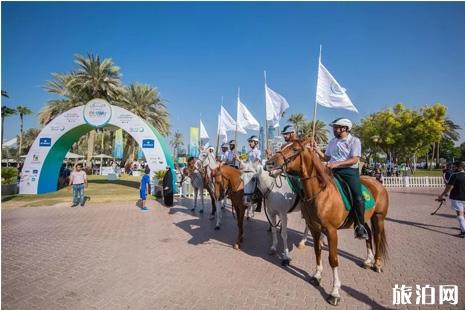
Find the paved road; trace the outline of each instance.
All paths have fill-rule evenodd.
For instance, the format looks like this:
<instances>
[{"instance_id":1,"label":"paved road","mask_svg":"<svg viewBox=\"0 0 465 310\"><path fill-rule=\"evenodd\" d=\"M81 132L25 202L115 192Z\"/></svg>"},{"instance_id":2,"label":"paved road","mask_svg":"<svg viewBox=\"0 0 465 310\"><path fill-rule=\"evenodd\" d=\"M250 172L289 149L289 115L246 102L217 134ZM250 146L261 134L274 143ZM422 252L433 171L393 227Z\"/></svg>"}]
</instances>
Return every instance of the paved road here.
<instances>
[{"instance_id":1,"label":"paved road","mask_svg":"<svg viewBox=\"0 0 465 310\"><path fill-rule=\"evenodd\" d=\"M241 251L232 250L236 229L229 210L224 211L225 223L220 231L213 231L213 224L206 215L193 214L188 211L191 201L183 198L170 210L151 200L149 212L143 213L130 203L96 205L91 203L86 208L71 208L60 205L48 207L2 209L2 309L332 309L324 300L331 288L331 274L325 249L322 288L316 288L307 283L315 263L311 237L303 251L291 246L292 263L290 268L281 267L277 256L267 256L270 239L264 214L260 214L245 226L245 239ZM351 231L340 231L340 276L342 283L342 300L339 309L371 309L392 308L392 289L395 284L424 285L459 284L459 304L455 309L465 309L465 240L451 235L458 233L456 220L450 207L443 207L435 217L429 215L436 206L433 200L437 191L412 191L408 192L392 191L389 218L386 224L390 249L390 258L382 275L357 267L366 253L363 242L354 240ZM296 243L304 226L298 213L293 213L290 220L289 242ZM444 310L448 306L437 307Z\"/></svg>"}]
</instances>

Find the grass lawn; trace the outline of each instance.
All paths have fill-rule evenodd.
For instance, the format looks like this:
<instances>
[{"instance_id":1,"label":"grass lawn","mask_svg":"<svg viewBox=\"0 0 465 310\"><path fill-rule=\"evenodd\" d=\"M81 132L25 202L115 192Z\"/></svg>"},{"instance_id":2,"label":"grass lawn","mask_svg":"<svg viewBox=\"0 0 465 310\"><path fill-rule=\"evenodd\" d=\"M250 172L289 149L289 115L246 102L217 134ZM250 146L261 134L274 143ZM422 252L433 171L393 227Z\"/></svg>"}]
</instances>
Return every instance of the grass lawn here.
<instances>
[{"instance_id":1,"label":"grass lawn","mask_svg":"<svg viewBox=\"0 0 465 310\"><path fill-rule=\"evenodd\" d=\"M100 203L116 201L136 201L139 197L139 187L140 177L136 177L125 175L118 180L114 181L108 181L105 176L95 176L93 175L88 177L89 182L88 186L85 190L85 195L91 197L90 203ZM60 203L72 203L72 190L68 191L69 187L65 187L56 192L36 195L18 195L2 196L2 207L28 207L52 205Z\"/></svg>"}]
</instances>

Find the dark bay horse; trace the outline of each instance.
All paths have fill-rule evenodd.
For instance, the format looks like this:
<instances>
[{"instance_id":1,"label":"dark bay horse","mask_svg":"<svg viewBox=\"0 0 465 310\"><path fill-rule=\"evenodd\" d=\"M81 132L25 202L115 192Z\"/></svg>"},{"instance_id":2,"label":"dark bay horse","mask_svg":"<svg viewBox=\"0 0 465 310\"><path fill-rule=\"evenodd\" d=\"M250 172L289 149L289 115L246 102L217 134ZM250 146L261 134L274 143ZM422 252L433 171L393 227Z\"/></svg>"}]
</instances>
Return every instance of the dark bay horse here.
<instances>
[{"instance_id":1,"label":"dark bay horse","mask_svg":"<svg viewBox=\"0 0 465 310\"><path fill-rule=\"evenodd\" d=\"M311 281L313 285L319 285L323 268L321 260L322 244L320 238L322 233L327 235L329 251L329 262L333 272L333 287L330 295L327 300L331 305L337 305L340 300L339 290L341 286L338 274L338 258L337 254L338 242L337 229L348 228L353 225L353 220L348 219L349 212L345 209L343 201L333 180L331 171L325 167L312 147L313 141L309 139L304 141L296 140L284 147L267 162L267 169L273 176L283 172L298 174L304 188L306 206L302 208L302 213L313 237L316 260L316 269ZM368 224L365 224L370 239L366 241L367 251L367 258L362 265L366 268L371 268L378 272L382 272L382 261L387 257L387 244L384 226L384 221L387 214L389 202L387 190L374 178L370 177L361 177L362 183L369 189L375 200L375 207L365 210L365 222L371 221L371 230ZM374 239L375 253L373 257L372 239Z\"/></svg>"},{"instance_id":2,"label":"dark bay horse","mask_svg":"<svg viewBox=\"0 0 465 310\"><path fill-rule=\"evenodd\" d=\"M211 171L211 176L213 181L215 194L217 201L221 201L227 194L232 203L233 213L235 212L238 226L238 232L236 242L234 245L234 249L239 249L243 238L243 224L246 207L244 203L244 187L240 175L240 171L237 169L227 165L219 165Z\"/></svg>"}]
</instances>

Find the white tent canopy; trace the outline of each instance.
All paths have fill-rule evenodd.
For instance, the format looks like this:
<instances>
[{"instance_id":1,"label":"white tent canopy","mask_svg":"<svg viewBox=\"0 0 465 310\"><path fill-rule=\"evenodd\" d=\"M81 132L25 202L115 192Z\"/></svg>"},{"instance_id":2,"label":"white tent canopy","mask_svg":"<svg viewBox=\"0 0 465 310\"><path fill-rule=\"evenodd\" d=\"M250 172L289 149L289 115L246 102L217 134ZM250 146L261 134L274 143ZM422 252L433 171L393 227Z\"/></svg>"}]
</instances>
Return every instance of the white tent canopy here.
<instances>
[{"instance_id":1,"label":"white tent canopy","mask_svg":"<svg viewBox=\"0 0 465 310\"><path fill-rule=\"evenodd\" d=\"M67 159L80 159L85 157L82 155L77 154L70 152L68 152L65 157Z\"/></svg>"},{"instance_id":2,"label":"white tent canopy","mask_svg":"<svg viewBox=\"0 0 465 310\"><path fill-rule=\"evenodd\" d=\"M114 157L104 154L97 154L99 155L94 155L91 157L102 158L112 158Z\"/></svg>"}]
</instances>

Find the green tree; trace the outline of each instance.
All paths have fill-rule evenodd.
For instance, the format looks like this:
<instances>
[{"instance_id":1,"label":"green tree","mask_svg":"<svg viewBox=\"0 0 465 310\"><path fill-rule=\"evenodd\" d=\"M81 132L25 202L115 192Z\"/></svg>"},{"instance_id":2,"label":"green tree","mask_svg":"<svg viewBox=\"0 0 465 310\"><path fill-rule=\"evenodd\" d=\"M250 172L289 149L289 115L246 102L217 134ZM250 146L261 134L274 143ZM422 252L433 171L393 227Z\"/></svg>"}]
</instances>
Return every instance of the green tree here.
<instances>
[{"instance_id":1,"label":"green tree","mask_svg":"<svg viewBox=\"0 0 465 310\"><path fill-rule=\"evenodd\" d=\"M465 142L461 143L459 147L461 155L460 158L460 160L465 161Z\"/></svg>"},{"instance_id":2,"label":"green tree","mask_svg":"<svg viewBox=\"0 0 465 310\"><path fill-rule=\"evenodd\" d=\"M33 113L32 112L28 107L19 105L21 106L16 106L16 110L19 115L20 119L20 131L19 140L18 157L22 155L22 147L23 137L24 117L25 115L29 115Z\"/></svg>"},{"instance_id":3,"label":"green tree","mask_svg":"<svg viewBox=\"0 0 465 310\"><path fill-rule=\"evenodd\" d=\"M459 147L456 147L453 141L449 139L441 139L441 140L439 144L439 148L440 152L439 153L439 157L442 158L446 159L446 161L450 162L450 161L458 159L461 157L461 152Z\"/></svg>"},{"instance_id":4,"label":"green tree","mask_svg":"<svg viewBox=\"0 0 465 310\"><path fill-rule=\"evenodd\" d=\"M25 154L27 154L28 153L30 148L38 136L40 132L40 129L34 128L28 128L23 134L23 147L22 145ZM19 137L16 138L19 140Z\"/></svg>"},{"instance_id":5,"label":"green tree","mask_svg":"<svg viewBox=\"0 0 465 310\"><path fill-rule=\"evenodd\" d=\"M300 135L300 132L305 124L305 118L303 113L297 113L289 116L288 122L292 124L294 126L297 135Z\"/></svg>"},{"instance_id":6,"label":"green tree","mask_svg":"<svg viewBox=\"0 0 465 310\"><path fill-rule=\"evenodd\" d=\"M173 148L173 152L174 158L177 158L177 151L179 147L179 146L184 145L183 141L183 137L181 133L178 131L176 131L173 136L172 141L171 139L170 144Z\"/></svg>"},{"instance_id":7,"label":"green tree","mask_svg":"<svg viewBox=\"0 0 465 310\"><path fill-rule=\"evenodd\" d=\"M161 134L165 136L168 134L170 126L169 119L169 115L164 101L160 96L158 91L154 88L148 85L135 83L124 88L121 98L121 103L123 107L132 112L143 119L158 130ZM126 143L123 162L125 162L134 160L135 154L137 147L137 143L132 138Z\"/></svg>"},{"instance_id":8,"label":"green tree","mask_svg":"<svg viewBox=\"0 0 465 310\"><path fill-rule=\"evenodd\" d=\"M48 92L56 94L63 98L50 100L47 106L43 109L39 115L40 120L42 124L47 124L55 117L61 113L73 107L81 105L89 101L94 98L102 98L113 104L117 104L122 92L122 87L120 77L120 69L115 65L111 59L101 59L98 55L88 54L87 56L75 55L75 62L77 65L77 69L67 74L53 74L53 80L48 82L44 87ZM96 131L92 130L88 135L87 162L89 168L91 164L91 159L94 152L94 147L96 136Z\"/></svg>"},{"instance_id":9,"label":"green tree","mask_svg":"<svg viewBox=\"0 0 465 310\"><path fill-rule=\"evenodd\" d=\"M8 106L2 106L1 111L1 124L2 128L1 141L3 146L4 140L4 124L5 118L15 115L17 112L15 109L7 107Z\"/></svg>"},{"instance_id":10,"label":"green tree","mask_svg":"<svg viewBox=\"0 0 465 310\"><path fill-rule=\"evenodd\" d=\"M323 121L317 120L315 126L315 139L318 144L327 144L328 142L328 130L326 129L326 125ZM311 137L312 136L313 126L313 120L311 121L305 121L302 127L302 134L303 138Z\"/></svg>"}]
</instances>

